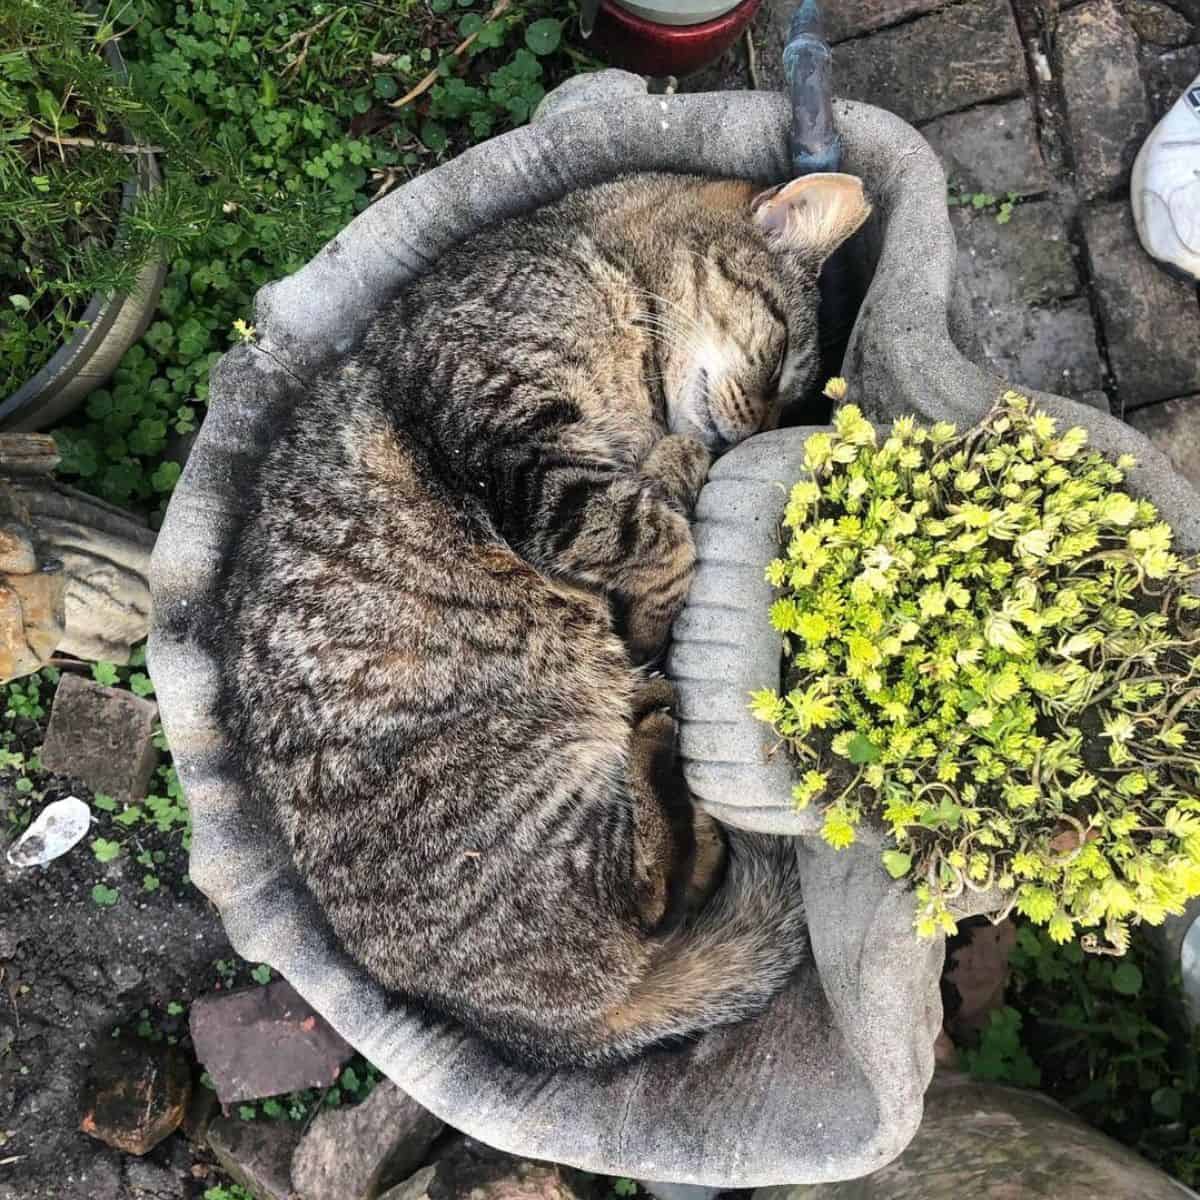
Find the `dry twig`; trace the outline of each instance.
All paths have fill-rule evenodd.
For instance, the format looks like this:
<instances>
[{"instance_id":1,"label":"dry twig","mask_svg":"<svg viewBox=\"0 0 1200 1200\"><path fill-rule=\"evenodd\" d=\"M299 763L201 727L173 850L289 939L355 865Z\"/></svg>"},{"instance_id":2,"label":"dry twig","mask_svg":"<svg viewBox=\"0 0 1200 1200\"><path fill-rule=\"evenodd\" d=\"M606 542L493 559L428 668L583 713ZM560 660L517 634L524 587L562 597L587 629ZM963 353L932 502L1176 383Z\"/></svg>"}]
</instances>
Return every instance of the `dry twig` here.
<instances>
[{"instance_id":1,"label":"dry twig","mask_svg":"<svg viewBox=\"0 0 1200 1200\"><path fill-rule=\"evenodd\" d=\"M278 49L278 53L285 53L298 43L302 43L300 51L284 66L283 73L285 77L298 71L305 63L312 39L319 33L336 17L341 13L342 9L336 8L314 25L290 36Z\"/></svg>"},{"instance_id":2,"label":"dry twig","mask_svg":"<svg viewBox=\"0 0 1200 1200\"><path fill-rule=\"evenodd\" d=\"M143 154L164 153L164 147L155 145L135 144L126 144L84 137L57 136L40 128L36 123L31 123L30 132L38 139L62 148L71 146L92 147L128 154Z\"/></svg>"},{"instance_id":3,"label":"dry twig","mask_svg":"<svg viewBox=\"0 0 1200 1200\"><path fill-rule=\"evenodd\" d=\"M415 100L432 86L439 76L439 70L436 66L417 84L398 100L391 102L390 107L401 108ZM511 0L498 0L484 19L484 27L497 19L511 6ZM460 57L474 42L480 33L480 29L465 38L451 51L450 57L455 58Z\"/></svg>"}]
</instances>

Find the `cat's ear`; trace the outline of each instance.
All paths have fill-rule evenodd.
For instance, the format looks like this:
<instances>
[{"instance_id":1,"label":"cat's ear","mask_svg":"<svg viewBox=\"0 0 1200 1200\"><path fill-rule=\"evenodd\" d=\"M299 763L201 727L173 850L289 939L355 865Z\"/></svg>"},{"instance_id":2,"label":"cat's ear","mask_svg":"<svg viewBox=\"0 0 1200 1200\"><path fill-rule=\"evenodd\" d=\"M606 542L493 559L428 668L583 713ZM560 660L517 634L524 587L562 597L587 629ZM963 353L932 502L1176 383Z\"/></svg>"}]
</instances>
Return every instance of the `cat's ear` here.
<instances>
[{"instance_id":1,"label":"cat's ear","mask_svg":"<svg viewBox=\"0 0 1200 1200\"><path fill-rule=\"evenodd\" d=\"M751 207L753 219L772 244L809 258L819 266L867 220L871 210L860 178L842 173L814 173L760 193L753 199Z\"/></svg>"}]
</instances>

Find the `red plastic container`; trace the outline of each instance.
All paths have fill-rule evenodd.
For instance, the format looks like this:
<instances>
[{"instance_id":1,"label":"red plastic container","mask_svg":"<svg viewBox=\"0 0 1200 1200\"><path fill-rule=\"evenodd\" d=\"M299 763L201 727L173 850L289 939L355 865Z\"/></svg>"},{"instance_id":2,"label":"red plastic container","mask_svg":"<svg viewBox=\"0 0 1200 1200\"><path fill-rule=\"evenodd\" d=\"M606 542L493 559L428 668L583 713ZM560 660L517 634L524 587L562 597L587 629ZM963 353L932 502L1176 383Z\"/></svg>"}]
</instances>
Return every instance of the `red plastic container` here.
<instances>
[{"instance_id":1,"label":"red plastic container","mask_svg":"<svg viewBox=\"0 0 1200 1200\"><path fill-rule=\"evenodd\" d=\"M747 27L761 4L761 0L744 0L728 13L707 22L691 25L668 25L652 22L620 7L611 0L601 0L591 41L598 56L611 64L640 74L658 77L687 75L715 61L734 43Z\"/></svg>"}]
</instances>

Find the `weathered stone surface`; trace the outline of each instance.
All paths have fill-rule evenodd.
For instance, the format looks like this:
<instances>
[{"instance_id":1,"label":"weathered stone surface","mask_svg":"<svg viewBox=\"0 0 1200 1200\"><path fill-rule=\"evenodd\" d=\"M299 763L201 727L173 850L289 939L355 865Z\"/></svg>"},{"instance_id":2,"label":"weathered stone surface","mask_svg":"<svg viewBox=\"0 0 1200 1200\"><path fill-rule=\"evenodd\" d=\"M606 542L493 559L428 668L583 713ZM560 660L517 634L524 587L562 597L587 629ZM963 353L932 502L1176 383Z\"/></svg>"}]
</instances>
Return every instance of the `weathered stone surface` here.
<instances>
[{"instance_id":1,"label":"weathered stone surface","mask_svg":"<svg viewBox=\"0 0 1200 1200\"><path fill-rule=\"evenodd\" d=\"M1193 24L1187 18L1160 0L1125 0L1125 12L1136 34L1145 41L1159 45L1176 47L1185 45L1194 35Z\"/></svg>"},{"instance_id":2,"label":"weathered stone surface","mask_svg":"<svg viewBox=\"0 0 1200 1200\"><path fill-rule=\"evenodd\" d=\"M1168 456L1175 466L1196 488L1200 490L1200 394L1138 408L1130 413L1127 419L1132 426L1148 436L1153 443Z\"/></svg>"},{"instance_id":3,"label":"weathered stone surface","mask_svg":"<svg viewBox=\"0 0 1200 1200\"><path fill-rule=\"evenodd\" d=\"M394 1084L385 1080L361 1103L345 1109L324 1111L316 1118L294 1152L291 1169L293 1187L306 1200L363 1200L407 1177L423 1160L445 1124L419 1105Z\"/></svg>"},{"instance_id":4,"label":"weathered stone surface","mask_svg":"<svg viewBox=\"0 0 1200 1200\"><path fill-rule=\"evenodd\" d=\"M271 1096L306 1087L323 1087L332 1083L354 1051L283 979L265 986L202 996L191 1004L189 1026L197 1056L213 1080L220 1101L225 1104Z\"/></svg>"},{"instance_id":5,"label":"weathered stone surface","mask_svg":"<svg viewBox=\"0 0 1200 1200\"><path fill-rule=\"evenodd\" d=\"M128 663L132 647L146 638L150 625L149 560L156 536L143 522L113 505L47 479L13 484L15 492L28 509L42 547L61 562L65 591L63 632L56 645L59 650L84 659Z\"/></svg>"},{"instance_id":6,"label":"weathered stone surface","mask_svg":"<svg viewBox=\"0 0 1200 1200\"><path fill-rule=\"evenodd\" d=\"M930 13L945 5L946 0L844 0L823 5L827 37L832 45L849 38L875 31L919 15ZM796 7L786 0L775 5L790 13Z\"/></svg>"},{"instance_id":7,"label":"weathered stone surface","mask_svg":"<svg viewBox=\"0 0 1200 1200\"><path fill-rule=\"evenodd\" d=\"M967 192L986 192L1002 197L1009 193L1024 195L1041 192L1050 187L1052 182L1041 155L1032 113L1028 101L1022 98L999 104L981 106L939 118L923 126L921 132L939 155L950 183Z\"/></svg>"},{"instance_id":8,"label":"weathered stone surface","mask_svg":"<svg viewBox=\"0 0 1200 1200\"><path fill-rule=\"evenodd\" d=\"M152 738L158 711L155 702L66 673L57 686L41 756L42 764L50 771L82 780L90 789L128 802L144 797L158 757Z\"/></svg>"},{"instance_id":9,"label":"weathered stone surface","mask_svg":"<svg viewBox=\"0 0 1200 1200\"><path fill-rule=\"evenodd\" d=\"M179 1127L190 1094L191 1080L186 1058L175 1048L135 1038L103 1039L89 1071L85 1087L80 1130L126 1153L142 1156Z\"/></svg>"},{"instance_id":10,"label":"weathered stone surface","mask_svg":"<svg viewBox=\"0 0 1200 1200\"><path fill-rule=\"evenodd\" d=\"M419 1200L423 1193L440 1200L578 1200L585 1186L585 1178L572 1169L551 1163L511 1157L464 1136L453 1141L433 1162L434 1175L423 1183L424 1170L400 1186L400 1200ZM397 1188L384 1198L391 1200Z\"/></svg>"},{"instance_id":11,"label":"weathered stone surface","mask_svg":"<svg viewBox=\"0 0 1200 1200\"><path fill-rule=\"evenodd\" d=\"M290 1162L300 1131L292 1122L248 1122L222 1117L211 1123L208 1133L208 1145L226 1173L257 1200L293 1200L290 1176Z\"/></svg>"},{"instance_id":12,"label":"weathered stone surface","mask_svg":"<svg viewBox=\"0 0 1200 1200\"><path fill-rule=\"evenodd\" d=\"M1090 308L1085 299L1058 302L1048 307L1030 308L1017 304L998 305L980 320L979 337L984 352L1001 375L1015 385L1076 397L1099 390L1104 382L1103 368L1095 340L1095 331Z\"/></svg>"},{"instance_id":13,"label":"weathered stone surface","mask_svg":"<svg viewBox=\"0 0 1200 1200\"><path fill-rule=\"evenodd\" d=\"M183 1117L181 1129L185 1136L198 1147L206 1147L209 1124L220 1114L220 1103L214 1090L206 1086L202 1085L193 1088L192 1096Z\"/></svg>"},{"instance_id":14,"label":"weathered stone surface","mask_svg":"<svg viewBox=\"0 0 1200 1200\"><path fill-rule=\"evenodd\" d=\"M1006 98L1021 92L1025 84L1024 58L1012 13L1005 0L968 0L898 28L843 45L836 51L834 93L883 107L912 122L921 122L985 101Z\"/></svg>"},{"instance_id":15,"label":"weathered stone surface","mask_svg":"<svg viewBox=\"0 0 1200 1200\"><path fill-rule=\"evenodd\" d=\"M1134 31L1112 0L1092 0L1061 15L1056 41L1056 57L1078 187L1087 199L1107 195L1127 182L1134 157L1151 127L1150 111L1138 65L1138 45Z\"/></svg>"},{"instance_id":16,"label":"weathered stone surface","mask_svg":"<svg viewBox=\"0 0 1200 1200\"><path fill-rule=\"evenodd\" d=\"M639 1186L657 1200L712 1200L720 1194L721 1189L705 1187L697 1185L666 1183L652 1181L638 1180Z\"/></svg>"},{"instance_id":17,"label":"weathered stone surface","mask_svg":"<svg viewBox=\"0 0 1200 1200\"><path fill-rule=\"evenodd\" d=\"M1157 122L1175 103L1194 78L1200 75L1200 45L1195 45L1151 57L1144 65L1144 70L1152 117Z\"/></svg>"},{"instance_id":18,"label":"weathered stone surface","mask_svg":"<svg viewBox=\"0 0 1200 1200\"><path fill-rule=\"evenodd\" d=\"M124 1182L130 1200L183 1200L189 1193L180 1174L170 1168L139 1160L132 1160L125 1165Z\"/></svg>"},{"instance_id":19,"label":"weathered stone surface","mask_svg":"<svg viewBox=\"0 0 1200 1200\"><path fill-rule=\"evenodd\" d=\"M1125 409L1200 391L1200 313L1193 285L1174 279L1156 266L1140 247L1128 204L1123 200L1087 211L1083 219L1087 247L1107 342L1109 359Z\"/></svg>"},{"instance_id":20,"label":"weathered stone surface","mask_svg":"<svg viewBox=\"0 0 1200 1200\"><path fill-rule=\"evenodd\" d=\"M951 218L958 245L958 270L970 302L980 347L1004 377L1023 386L1073 395L1100 388L1104 380L1089 304L1079 297L1081 284L1063 217L1054 202L1043 201L1017 205L1006 225L998 223L995 213L967 208L952 209Z\"/></svg>"},{"instance_id":21,"label":"weathered stone surface","mask_svg":"<svg viewBox=\"0 0 1200 1200\"><path fill-rule=\"evenodd\" d=\"M1107 393L1099 389L1092 389L1080 393L1075 397L1079 402L1087 405L1107 415L1111 415L1111 406L1108 399Z\"/></svg>"},{"instance_id":22,"label":"weathered stone surface","mask_svg":"<svg viewBox=\"0 0 1200 1200\"><path fill-rule=\"evenodd\" d=\"M938 1073L926 1096L924 1118L914 1140L895 1161L865 1178L839 1183L756 1189L751 1200L960 1200L968 1196L973 1200L1096 1200L1101 1197L1128 1200L1180 1200L1181 1188L1165 1173L1038 1093L971 1081L955 1072Z\"/></svg>"},{"instance_id":23,"label":"weathered stone surface","mask_svg":"<svg viewBox=\"0 0 1200 1200\"><path fill-rule=\"evenodd\" d=\"M1053 202L1043 201L1014 206L1009 222L1001 224L992 212L957 207L950 214L958 246L958 268L963 282L971 296L992 305L1013 302L1027 305L1078 296L1082 289L1063 214Z\"/></svg>"},{"instance_id":24,"label":"weathered stone surface","mask_svg":"<svg viewBox=\"0 0 1200 1200\"><path fill-rule=\"evenodd\" d=\"M965 931L965 940L956 947L947 947L947 967L943 979L943 987L949 987L955 1001L946 1003L946 1025L958 1036L982 1030L987 1024L992 1011L1002 1005L1009 975L1008 957L1016 941L1016 926L1010 918L997 925L987 923L970 925Z\"/></svg>"},{"instance_id":25,"label":"weathered stone surface","mask_svg":"<svg viewBox=\"0 0 1200 1200\"><path fill-rule=\"evenodd\" d=\"M423 1168L405 1181L386 1191L378 1200L428 1200L430 1187L436 1175L436 1166L431 1165Z\"/></svg>"}]
</instances>

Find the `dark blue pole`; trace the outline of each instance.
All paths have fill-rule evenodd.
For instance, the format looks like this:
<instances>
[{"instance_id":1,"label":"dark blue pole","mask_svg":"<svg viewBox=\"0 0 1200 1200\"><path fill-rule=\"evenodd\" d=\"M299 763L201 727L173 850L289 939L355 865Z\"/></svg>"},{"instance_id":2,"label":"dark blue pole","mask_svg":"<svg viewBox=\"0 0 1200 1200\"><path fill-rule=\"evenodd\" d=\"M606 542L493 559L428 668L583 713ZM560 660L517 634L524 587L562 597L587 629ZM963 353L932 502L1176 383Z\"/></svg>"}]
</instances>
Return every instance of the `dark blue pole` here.
<instances>
[{"instance_id":1,"label":"dark blue pole","mask_svg":"<svg viewBox=\"0 0 1200 1200\"><path fill-rule=\"evenodd\" d=\"M794 176L838 170L841 160L841 141L834 128L832 110L832 51L825 37L823 17L817 0L803 0L793 15L783 55L783 65L791 96L793 115L790 137L790 149Z\"/></svg>"}]
</instances>

